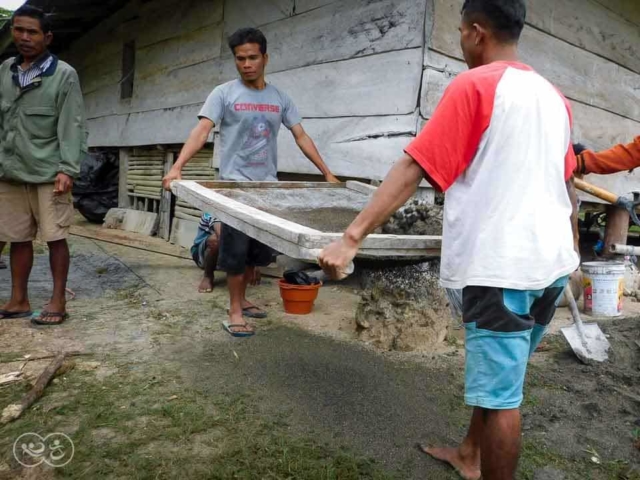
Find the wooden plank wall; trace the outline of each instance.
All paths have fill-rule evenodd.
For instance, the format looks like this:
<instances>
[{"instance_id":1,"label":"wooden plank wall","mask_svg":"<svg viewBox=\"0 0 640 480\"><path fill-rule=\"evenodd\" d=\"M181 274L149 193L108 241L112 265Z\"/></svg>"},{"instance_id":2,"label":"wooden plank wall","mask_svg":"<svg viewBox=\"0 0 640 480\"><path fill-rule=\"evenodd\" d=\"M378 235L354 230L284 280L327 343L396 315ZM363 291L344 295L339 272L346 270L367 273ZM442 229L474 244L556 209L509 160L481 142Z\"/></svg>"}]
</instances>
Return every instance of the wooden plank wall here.
<instances>
[{"instance_id":1,"label":"wooden plank wall","mask_svg":"<svg viewBox=\"0 0 640 480\"><path fill-rule=\"evenodd\" d=\"M331 168L339 175L381 179L432 112L450 80L466 67L461 60L458 34L461 0L136 0L77 42L65 57L79 69L86 97L91 146L130 146L183 143L196 121L196 115L208 94L217 85L236 77L235 67L224 38L239 26L259 26L269 38L269 81L286 90L300 108L307 131L312 135ZM552 81L569 97L574 105L576 138L595 148L606 148L615 143L629 140L640 131L640 8L635 0L529 0L528 24L521 43L523 59ZM296 173L316 173L313 166L301 155L285 128L279 138L281 171ZM134 97L120 101L122 43L135 40L137 51ZM637 180L633 176L619 175L605 185L623 191Z\"/></svg>"}]
</instances>

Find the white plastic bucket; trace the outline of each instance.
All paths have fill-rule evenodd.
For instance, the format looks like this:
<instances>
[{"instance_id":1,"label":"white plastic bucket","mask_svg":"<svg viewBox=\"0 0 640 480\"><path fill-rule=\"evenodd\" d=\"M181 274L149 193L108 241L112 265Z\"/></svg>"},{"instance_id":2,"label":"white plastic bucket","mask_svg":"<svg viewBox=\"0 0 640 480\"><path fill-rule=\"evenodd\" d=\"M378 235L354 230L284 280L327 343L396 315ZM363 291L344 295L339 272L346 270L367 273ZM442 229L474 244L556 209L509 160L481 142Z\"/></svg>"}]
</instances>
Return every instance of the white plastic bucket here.
<instances>
[{"instance_id":1,"label":"white plastic bucket","mask_svg":"<svg viewBox=\"0 0 640 480\"><path fill-rule=\"evenodd\" d=\"M585 313L600 316L613 317L621 315L622 311L622 301L624 290L625 264L620 262L587 262L582 265L584 292L584 307Z\"/></svg>"}]
</instances>

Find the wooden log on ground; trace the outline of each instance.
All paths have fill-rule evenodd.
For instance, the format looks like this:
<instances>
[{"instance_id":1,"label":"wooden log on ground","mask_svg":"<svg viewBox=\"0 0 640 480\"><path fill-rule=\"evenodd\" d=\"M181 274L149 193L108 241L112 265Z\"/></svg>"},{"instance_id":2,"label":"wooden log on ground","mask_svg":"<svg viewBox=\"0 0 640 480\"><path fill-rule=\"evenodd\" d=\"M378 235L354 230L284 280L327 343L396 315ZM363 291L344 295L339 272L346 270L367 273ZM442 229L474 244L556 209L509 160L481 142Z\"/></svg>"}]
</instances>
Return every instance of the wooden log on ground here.
<instances>
[{"instance_id":1,"label":"wooden log on ground","mask_svg":"<svg viewBox=\"0 0 640 480\"><path fill-rule=\"evenodd\" d=\"M140 234L112 229L104 229L100 227L85 227L72 224L70 233L72 235L113 244L164 255L178 258L192 260L189 251L177 246L168 243L161 239L150 237ZM189 221L194 221L190 217Z\"/></svg>"},{"instance_id":2,"label":"wooden log on ground","mask_svg":"<svg viewBox=\"0 0 640 480\"><path fill-rule=\"evenodd\" d=\"M0 386L8 385L9 384L16 383L22 380L22 372L20 371L16 371L0 375Z\"/></svg>"},{"instance_id":3,"label":"wooden log on ground","mask_svg":"<svg viewBox=\"0 0 640 480\"><path fill-rule=\"evenodd\" d=\"M47 385L53 378L56 373L62 366L67 356L63 353L56 356L49 365L39 377L33 387L22 399L19 403L9 405L4 409L0 418L0 424L4 425L19 418L27 409L41 397Z\"/></svg>"},{"instance_id":4,"label":"wooden log on ground","mask_svg":"<svg viewBox=\"0 0 640 480\"><path fill-rule=\"evenodd\" d=\"M44 354L35 356L29 355L21 357L16 358L11 360L4 360L0 363L4 364L9 363L24 362L28 362L44 360L56 358L57 354ZM65 357L88 356L93 356L93 353L76 351L71 351L69 352L65 352Z\"/></svg>"}]
</instances>

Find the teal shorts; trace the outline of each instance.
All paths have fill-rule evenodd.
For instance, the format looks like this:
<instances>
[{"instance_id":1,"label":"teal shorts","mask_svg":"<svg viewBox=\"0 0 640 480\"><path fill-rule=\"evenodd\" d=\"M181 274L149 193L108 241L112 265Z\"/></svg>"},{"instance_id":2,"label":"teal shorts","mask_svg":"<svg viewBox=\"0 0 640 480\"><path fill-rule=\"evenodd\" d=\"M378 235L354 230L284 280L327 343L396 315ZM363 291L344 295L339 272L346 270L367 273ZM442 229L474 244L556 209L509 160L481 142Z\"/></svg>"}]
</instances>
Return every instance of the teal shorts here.
<instances>
[{"instance_id":1,"label":"teal shorts","mask_svg":"<svg viewBox=\"0 0 640 480\"><path fill-rule=\"evenodd\" d=\"M523 398L523 386L528 360L538 346L555 313L557 304L570 277L566 276L558 280L548 287L540 290L514 290L491 287L480 287L470 286L463 289L463 319L466 332L465 401L467 405L489 409L515 409L521 405Z\"/></svg>"}]
</instances>

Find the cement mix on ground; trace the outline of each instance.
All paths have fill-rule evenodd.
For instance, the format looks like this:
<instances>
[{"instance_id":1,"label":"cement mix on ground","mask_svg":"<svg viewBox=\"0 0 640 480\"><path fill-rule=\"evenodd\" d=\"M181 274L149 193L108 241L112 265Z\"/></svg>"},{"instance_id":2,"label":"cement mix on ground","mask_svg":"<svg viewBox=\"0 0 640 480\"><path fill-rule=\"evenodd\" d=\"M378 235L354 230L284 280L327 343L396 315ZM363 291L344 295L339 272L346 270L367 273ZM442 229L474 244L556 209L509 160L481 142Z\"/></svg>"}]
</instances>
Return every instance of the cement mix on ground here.
<instances>
[{"instance_id":1,"label":"cement mix on ground","mask_svg":"<svg viewBox=\"0 0 640 480\"><path fill-rule=\"evenodd\" d=\"M439 259L420 264L367 270L362 272L364 288L356 314L359 335L362 340L384 350L417 351L433 351L445 340L449 326L453 323L444 290L439 284Z\"/></svg>"}]
</instances>

